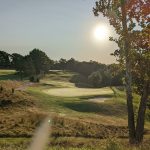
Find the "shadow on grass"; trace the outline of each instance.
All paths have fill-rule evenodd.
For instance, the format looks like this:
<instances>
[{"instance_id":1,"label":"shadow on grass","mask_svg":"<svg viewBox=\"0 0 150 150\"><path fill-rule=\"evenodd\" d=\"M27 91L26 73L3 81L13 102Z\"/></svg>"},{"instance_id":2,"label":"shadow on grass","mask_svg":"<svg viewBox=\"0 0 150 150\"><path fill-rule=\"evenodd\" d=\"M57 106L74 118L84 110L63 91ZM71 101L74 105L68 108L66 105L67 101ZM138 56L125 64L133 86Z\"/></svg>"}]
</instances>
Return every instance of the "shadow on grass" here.
<instances>
[{"instance_id":1,"label":"shadow on grass","mask_svg":"<svg viewBox=\"0 0 150 150\"><path fill-rule=\"evenodd\" d=\"M55 85L47 83L41 83L41 85L45 87L45 86L48 87L57 87Z\"/></svg>"},{"instance_id":2,"label":"shadow on grass","mask_svg":"<svg viewBox=\"0 0 150 150\"><path fill-rule=\"evenodd\" d=\"M102 95L97 95L85 96L81 96L78 98L85 100L87 100L93 98L109 98L107 99L112 98L113 98L113 94L100 94Z\"/></svg>"},{"instance_id":3,"label":"shadow on grass","mask_svg":"<svg viewBox=\"0 0 150 150\"><path fill-rule=\"evenodd\" d=\"M114 102L104 103L100 103L92 102L84 101L82 102L78 102L74 103L76 102L68 103L63 103L63 106L68 108L79 112L92 113L100 114L110 116L114 116L118 117L122 116L122 117L127 115L127 113L126 106L123 104L118 104Z\"/></svg>"}]
</instances>

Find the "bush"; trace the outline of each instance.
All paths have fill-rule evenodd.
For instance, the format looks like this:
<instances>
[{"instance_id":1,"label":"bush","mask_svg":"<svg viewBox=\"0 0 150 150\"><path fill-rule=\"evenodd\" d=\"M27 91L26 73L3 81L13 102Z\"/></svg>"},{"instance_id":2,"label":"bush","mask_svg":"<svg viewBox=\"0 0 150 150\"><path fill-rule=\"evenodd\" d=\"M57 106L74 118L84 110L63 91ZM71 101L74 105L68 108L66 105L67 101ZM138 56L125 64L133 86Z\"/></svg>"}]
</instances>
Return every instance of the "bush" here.
<instances>
[{"instance_id":1,"label":"bush","mask_svg":"<svg viewBox=\"0 0 150 150\"><path fill-rule=\"evenodd\" d=\"M34 76L31 76L29 80L31 81L29 82L34 82Z\"/></svg>"},{"instance_id":2,"label":"bush","mask_svg":"<svg viewBox=\"0 0 150 150\"><path fill-rule=\"evenodd\" d=\"M1 93L3 91L3 87L1 85L0 90Z\"/></svg>"},{"instance_id":3,"label":"bush","mask_svg":"<svg viewBox=\"0 0 150 150\"><path fill-rule=\"evenodd\" d=\"M109 139L106 144L106 150L122 150L122 148L118 143L118 142L113 139Z\"/></svg>"},{"instance_id":4,"label":"bush","mask_svg":"<svg viewBox=\"0 0 150 150\"><path fill-rule=\"evenodd\" d=\"M92 74L88 76L89 83L94 87L100 87L102 82L102 77L99 71L95 71L97 72L90 73Z\"/></svg>"},{"instance_id":5,"label":"bush","mask_svg":"<svg viewBox=\"0 0 150 150\"><path fill-rule=\"evenodd\" d=\"M29 82L40 82L40 81L39 77L33 76L31 76L29 80L31 81Z\"/></svg>"},{"instance_id":6,"label":"bush","mask_svg":"<svg viewBox=\"0 0 150 150\"><path fill-rule=\"evenodd\" d=\"M92 88L93 86L89 84L85 83L75 83L75 86L81 88Z\"/></svg>"},{"instance_id":7,"label":"bush","mask_svg":"<svg viewBox=\"0 0 150 150\"><path fill-rule=\"evenodd\" d=\"M145 115L146 120L150 122L150 109L147 109L146 112L146 117Z\"/></svg>"},{"instance_id":8,"label":"bush","mask_svg":"<svg viewBox=\"0 0 150 150\"><path fill-rule=\"evenodd\" d=\"M90 86L92 85L90 85L86 76L79 74L78 75L74 75L70 80L70 82L75 83L76 86L82 88L92 87Z\"/></svg>"},{"instance_id":9,"label":"bush","mask_svg":"<svg viewBox=\"0 0 150 150\"><path fill-rule=\"evenodd\" d=\"M70 82L77 83L87 83L88 81L87 77L83 75L79 74L78 75L74 75L70 80Z\"/></svg>"},{"instance_id":10,"label":"bush","mask_svg":"<svg viewBox=\"0 0 150 150\"><path fill-rule=\"evenodd\" d=\"M16 89L12 88L12 94L14 94L15 90Z\"/></svg>"},{"instance_id":11,"label":"bush","mask_svg":"<svg viewBox=\"0 0 150 150\"><path fill-rule=\"evenodd\" d=\"M39 77L38 79L37 77L36 82L38 82L39 84L40 80Z\"/></svg>"}]
</instances>

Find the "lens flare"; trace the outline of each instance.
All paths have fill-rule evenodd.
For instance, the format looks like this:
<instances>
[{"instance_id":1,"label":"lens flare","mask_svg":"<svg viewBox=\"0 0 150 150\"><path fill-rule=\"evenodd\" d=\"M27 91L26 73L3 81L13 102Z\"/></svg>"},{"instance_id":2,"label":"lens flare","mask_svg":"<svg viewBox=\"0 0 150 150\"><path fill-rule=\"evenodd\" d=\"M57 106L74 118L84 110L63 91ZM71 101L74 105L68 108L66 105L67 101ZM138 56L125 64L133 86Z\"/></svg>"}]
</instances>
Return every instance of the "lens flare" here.
<instances>
[{"instance_id":1,"label":"lens flare","mask_svg":"<svg viewBox=\"0 0 150 150\"><path fill-rule=\"evenodd\" d=\"M43 150L47 144L49 139L50 131L50 124L51 120L50 119L46 118L39 128L37 129L33 137L33 139L31 144L28 150Z\"/></svg>"}]
</instances>

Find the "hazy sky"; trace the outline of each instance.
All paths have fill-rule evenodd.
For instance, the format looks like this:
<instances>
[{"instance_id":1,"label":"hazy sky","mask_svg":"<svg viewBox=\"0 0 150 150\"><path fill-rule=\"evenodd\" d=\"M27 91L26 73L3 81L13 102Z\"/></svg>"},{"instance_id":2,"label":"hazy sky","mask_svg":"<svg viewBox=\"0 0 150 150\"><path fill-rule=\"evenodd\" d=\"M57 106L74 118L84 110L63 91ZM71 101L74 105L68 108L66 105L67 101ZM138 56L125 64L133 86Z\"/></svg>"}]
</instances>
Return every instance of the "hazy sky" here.
<instances>
[{"instance_id":1,"label":"hazy sky","mask_svg":"<svg viewBox=\"0 0 150 150\"><path fill-rule=\"evenodd\" d=\"M114 35L113 28L110 27L107 20L101 16L97 18L92 14L92 8L95 4L95 0L0 0L0 49L10 53L16 52L22 54L26 54L34 48L38 48L46 52L50 58L55 59L59 59L62 57L68 59L72 57L78 60L95 60L104 63L109 63L114 62L115 58L109 55L116 49L116 44L107 40L101 41L96 41L93 35L93 31L98 24L102 24L106 25L109 29L110 35Z\"/></svg>"}]
</instances>

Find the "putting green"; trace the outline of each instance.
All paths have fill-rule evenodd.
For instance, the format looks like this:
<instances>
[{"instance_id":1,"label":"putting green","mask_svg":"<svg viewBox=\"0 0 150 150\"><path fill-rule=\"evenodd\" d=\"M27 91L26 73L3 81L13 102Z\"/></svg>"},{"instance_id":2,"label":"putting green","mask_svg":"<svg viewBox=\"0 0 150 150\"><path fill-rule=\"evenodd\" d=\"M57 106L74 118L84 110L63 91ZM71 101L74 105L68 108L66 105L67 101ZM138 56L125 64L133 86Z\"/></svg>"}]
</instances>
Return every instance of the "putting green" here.
<instances>
[{"instance_id":1,"label":"putting green","mask_svg":"<svg viewBox=\"0 0 150 150\"><path fill-rule=\"evenodd\" d=\"M50 89L42 91L47 94L55 96L68 97L84 96L89 96L104 95L108 95L113 94L113 91L109 88L99 88L95 89L91 88L57 88L53 89Z\"/></svg>"}]
</instances>

